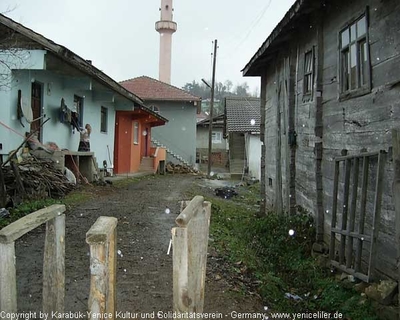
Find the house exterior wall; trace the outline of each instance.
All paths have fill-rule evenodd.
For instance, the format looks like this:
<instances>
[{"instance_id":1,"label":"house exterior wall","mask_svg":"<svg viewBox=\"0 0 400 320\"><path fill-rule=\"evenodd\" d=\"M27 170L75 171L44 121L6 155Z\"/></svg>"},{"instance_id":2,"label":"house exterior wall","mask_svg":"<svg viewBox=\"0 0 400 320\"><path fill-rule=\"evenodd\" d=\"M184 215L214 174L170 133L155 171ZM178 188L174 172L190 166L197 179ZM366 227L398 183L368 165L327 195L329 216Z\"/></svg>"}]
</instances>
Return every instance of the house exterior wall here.
<instances>
[{"instance_id":1,"label":"house exterior wall","mask_svg":"<svg viewBox=\"0 0 400 320\"><path fill-rule=\"evenodd\" d=\"M246 142L246 151L247 165L249 169L249 177L255 177L256 179L260 179L261 175L260 169L261 167L261 146L260 135L256 134L246 134L245 140Z\"/></svg>"},{"instance_id":2,"label":"house exterior wall","mask_svg":"<svg viewBox=\"0 0 400 320\"><path fill-rule=\"evenodd\" d=\"M92 128L92 133L90 138L91 150L95 154L99 167L104 159L110 162L107 147L109 147L111 160L113 158L114 138L115 109L114 104L96 101L92 96L92 92L83 87L80 81L75 82L73 77L64 76L43 70L23 70L14 70L10 78L11 82L10 88L3 88L0 94L0 98L2 103L2 111L0 114L0 120L12 129L14 132L2 126L0 128L0 143L3 143L3 147L0 153L5 156L12 150L18 147L23 141L25 134L29 129L30 125L22 118L22 123L26 126L23 127L17 117L18 90L21 90L23 99L30 107L31 103L31 91L32 81L42 84L42 114L51 119L42 127L42 139L43 143L51 141L56 143L62 149L68 149L74 151L78 149L80 136L78 132L73 130L71 126L65 123L61 123L59 119L59 110L62 97L64 99L67 106L72 109L75 94L76 95L84 98L83 117L83 125L87 123L91 124ZM101 105L107 109L107 133L100 132L101 112ZM32 66L37 65L37 57L32 50L30 55L36 59L31 63L27 60L26 64Z\"/></svg>"},{"instance_id":3,"label":"house exterior wall","mask_svg":"<svg viewBox=\"0 0 400 320\"><path fill-rule=\"evenodd\" d=\"M168 149L177 154L191 164L195 164L196 146L196 116L197 108L193 102L182 102L148 101L144 101L148 107L153 105L158 107L162 116L168 119L169 122L163 126L154 128L152 130L152 137L167 147ZM178 163L179 161L167 153L167 161Z\"/></svg>"},{"instance_id":4,"label":"house exterior wall","mask_svg":"<svg viewBox=\"0 0 400 320\"><path fill-rule=\"evenodd\" d=\"M137 117L136 115L131 112L121 111L117 111L116 115L115 138L115 143L116 147L115 149L114 164L115 168L114 172L117 174L132 173L139 171L142 158L146 156L151 156L151 136L152 128L146 123L144 118ZM138 132L139 134L137 143L134 142L134 126L137 121L138 127ZM144 131L148 132L146 136L142 135ZM147 139L147 154L146 151L146 141Z\"/></svg>"},{"instance_id":5,"label":"house exterior wall","mask_svg":"<svg viewBox=\"0 0 400 320\"><path fill-rule=\"evenodd\" d=\"M201 126L197 126L196 147L196 148L201 149L208 149L209 139L209 130L208 126L206 127ZM212 142L212 146L213 150L222 150L226 151L228 149L227 140L223 138L223 128L213 127L212 130L213 132L217 132L221 133L221 142Z\"/></svg>"},{"instance_id":6,"label":"house exterior wall","mask_svg":"<svg viewBox=\"0 0 400 320\"><path fill-rule=\"evenodd\" d=\"M216 166L226 166L228 162L228 151L229 147L228 144L228 140L223 138L223 128L213 127L213 132L221 132L221 142L212 142L212 164ZM196 140L197 138L196 154L197 158L196 161L203 163L208 157L209 130L208 127L201 126L197 126L197 135Z\"/></svg>"},{"instance_id":7,"label":"house exterior wall","mask_svg":"<svg viewBox=\"0 0 400 320\"><path fill-rule=\"evenodd\" d=\"M264 130L262 137L264 143L262 155L265 162L264 181L264 196L267 208L290 210L294 203L310 212L316 217L318 235L327 237L330 231L334 172L334 158L340 156L344 151L351 155L365 150L370 152L382 150L390 151L392 144L391 129L398 126L400 118L399 88L400 74L400 23L398 18L400 11L400 2L393 0L382 2L375 0L364 1L358 0L350 3L345 1L334 1L327 3L324 13L302 21L301 33L292 32L292 39L281 46L274 59L268 62L261 71L263 124ZM371 91L361 96L344 99L340 97L339 68L339 31L367 10L369 18L369 44L371 67ZM389 156L385 168L380 230L378 241L378 271L380 275L396 278L396 247L392 245L394 238L395 215L392 195L393 167ZM304 95L304 53L314 49L314 60L313 93L308 96ZM371 215L374 201L373 187L372 182L368 192L367 211ZM295 147L290 145L292 130L297 134ZM371 228L371 216L367 220L367 229ZM339 186L339 195L343 190L342 182Z\"/></svg>"}]
</instances>

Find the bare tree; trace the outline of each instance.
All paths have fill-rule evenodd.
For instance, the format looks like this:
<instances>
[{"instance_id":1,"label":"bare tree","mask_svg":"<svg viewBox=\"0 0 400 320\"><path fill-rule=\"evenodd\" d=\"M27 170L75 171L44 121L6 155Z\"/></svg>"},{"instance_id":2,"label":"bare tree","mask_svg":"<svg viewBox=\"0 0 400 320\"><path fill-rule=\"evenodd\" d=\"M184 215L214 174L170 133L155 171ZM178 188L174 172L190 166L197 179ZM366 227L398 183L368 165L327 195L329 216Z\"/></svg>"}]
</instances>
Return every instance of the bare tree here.
<instances>
[{"instance_id":1,"label":"bare tree","mask_svg":"<svg viewBox=\"0 0 400 320\"><path fill-rule=\"evenodd\" d=\"M11 88L13 72L13 70L21 68L26 62L30 55L28 51L24 49L19 38L18 34L14 31L3 25L1 25L0 28L0 90L7 90ZM15 10L16 6L7 8L2 14L3 15Z\"/></svg>"}]
</instances>

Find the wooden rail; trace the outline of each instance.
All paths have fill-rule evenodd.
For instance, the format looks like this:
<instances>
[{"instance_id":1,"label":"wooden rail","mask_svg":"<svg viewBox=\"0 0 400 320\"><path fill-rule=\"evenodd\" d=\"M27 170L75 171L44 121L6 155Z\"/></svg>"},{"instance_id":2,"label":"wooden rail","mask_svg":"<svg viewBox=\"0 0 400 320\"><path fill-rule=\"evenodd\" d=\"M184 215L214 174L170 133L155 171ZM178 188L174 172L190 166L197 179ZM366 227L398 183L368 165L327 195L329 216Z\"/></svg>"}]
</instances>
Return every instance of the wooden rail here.
<instances>
[{"instance_id":1,"label":"wooden rail","mask_svg":"<svg viewBox=\"0 0 400 320\"><path fill-rule=\"evenodd\" d=\"M89 319L93 319L102 320L107 314L107 319L114 319L116 308L116 247L117 241L116 234L117 219L113 217L108 217L100 216L97 220L86 234L86 241L90 246L90 269L91 279L88 309L90 315Z\"/></svg>"},{"instance_id":2,"label":"wooden rail","mask_svg":"<svg viewBox=\"0 0 400 320\"><path fill-rule=\"evenodd\" d=\"M173 254L173 308L175 312L180 313L192 312L199 313L203 312L207 253L211 207L211 202L205 202L203 196L196 196L191 202L182 202L181 213L176 220L178 227L172 228Z\"/></svg>"},{"instance_id":3,"label":"wooden rail","mask_svg":"<svg viewBox=\"0 0 400 320\"><path fill-rule=\"evenodd\" d=\"M66 210L64 205L52 205L52 206L42 209L28 215L5 227L0 232L0 310L3 311L13 313L17 312L16 264L15 257L15 241L21 237L46 222L46 231L44 251L43 270L43 312L51 315L53 311L64 312L65 282L65 215L63 214Z\"/></svg>"},{"instance_id":4,"label":"wooden rail","mask_svg":"<svg viewBox=\"0 0 400 320\"><path fill-rule=\"evenodd\" d=\"M330 259L333 266L343 271L353 275L363 281L368 282L372 280L375 269L376 257L376 247L379 230L384 170L386 159L386 152L382 150L378 152L362 153L357 155L343 156L335 158L335 166L333 198L331 228L330 249ZM371 177L372 173L375 173L376 179L374 191L374 206L372 212L367 212L366 208L368 188L372 181ZM342 202L340 220L338 217L339 205L340 163L344 163L344 172ZM362 254L365 242L369 243L369 255L368 259L367 272L363 273L361 269L362 261ZM372 222L372 227L371 234L365 234L366 215L370 215ZM377 165L375 171L371 168L371 158L377 158ZM338 246L338 262L336 258L336 237L340 237L340 242ZM362 173L361 185L359 189L360 172L360 168ZM360 188L361 196L360 201L358 192ZM359 207L359 214L357 217L357 210ZM359 165L362 161L362 167Z\"/></svg>"}]
</instances>

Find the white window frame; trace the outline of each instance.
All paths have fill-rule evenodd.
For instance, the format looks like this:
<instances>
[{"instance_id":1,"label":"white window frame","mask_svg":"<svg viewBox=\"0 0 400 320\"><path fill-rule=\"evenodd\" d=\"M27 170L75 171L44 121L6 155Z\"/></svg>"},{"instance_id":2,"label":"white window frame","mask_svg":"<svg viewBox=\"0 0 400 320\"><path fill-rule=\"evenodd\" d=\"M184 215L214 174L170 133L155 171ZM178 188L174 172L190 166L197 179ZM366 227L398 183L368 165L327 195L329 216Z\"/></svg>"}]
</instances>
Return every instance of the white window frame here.
<instances>
[{"instance_id":1,"label":"white window frame","mask_svg":"<svg viewBox=\"0 0 400 320\"><path fill-rule=\"evenodd\" d=\"M215 143L221 143L222 141L222 132L214 131L212 133L212 142Z\"/></svg>"},{"instance_id":2,"label":"white window frame","mask_svg":"<svg viewBox=\"0 0 400 320\"><path fill-rule=\"evenodd\" d=\"M139 123L138 121L134 121L133 124L133 144L138 145L139 143Z\"/></svg>"},{"instance_id":3,"label":"white window frame","mask_svg":"<svg viewBox=\"0 0 400 320\"><path fill-rule=\"evenodd\" d=\"M355 19L353 19L342 28L339 33L339 55L340 53L339 64L340 94L341 99L349 98L361 95L371 91L371 62L369 48L369 23L368 10L366 10ZM363 19L364 23L359 25L363 27L363 31L360 35L358 32L359 24ZM354 74L352 74L351 68L354 67ZM350 36L355 33L357 35ZM346 39L345 43L342 39Z\"/></svg>"}]
</instances>

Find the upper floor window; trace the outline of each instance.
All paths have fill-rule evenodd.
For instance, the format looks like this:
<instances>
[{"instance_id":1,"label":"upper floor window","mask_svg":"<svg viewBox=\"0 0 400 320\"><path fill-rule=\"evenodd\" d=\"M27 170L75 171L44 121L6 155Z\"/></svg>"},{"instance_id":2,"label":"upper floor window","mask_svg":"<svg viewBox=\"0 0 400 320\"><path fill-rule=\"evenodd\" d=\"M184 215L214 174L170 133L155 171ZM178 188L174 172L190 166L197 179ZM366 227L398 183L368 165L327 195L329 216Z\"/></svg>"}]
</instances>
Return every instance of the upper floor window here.
<instances>
[{"instance_id":1,"label":"upper floor window","mask_svg":"<svg viewBox=\"0 0 400 320\"><path fill-rule=\"evenodd\" d=\"M364 14L359 18L350 24L340 32L340 70L341 92L343 94L355 92L361 89L369 89L370 77L370 64L368 42L367 43L368 35L368 29L366 15Z\"/></svg>"},{"instance_id":2,"label":"upper floor window","mask_svg":"<svg viewBox=\"0 0 400 320\"><path fill-rule=\"evenodd\" d=\"M215 143L221 143L222 141L222 133L220 132L213 131L212 134L212 142Z\"/></svg>"},{"instance_id":3,"label":"upper floor window","mask_svg":"<svg viewBox=\"0 0 400 320\"><path fill-rule=\"evenodd\" d=\"M313 50L309 50L311 51L306 52L304 56L304 79L303 86L304 90L303 91L304 95L311 95L313 91L313 84L314 64L314 57Z\"/></svg>"},{"instance_id":4,"label":"upper floor window","mask_svg":"<svg viewBox=\"0 0 400 320\"><path fill-rule=\"evenodd\" d=\"M107 108L103 107L101 107L101 116L100 131L103 133L107 133L108 114L108 112Z\"/></svg>"},{"instance_id":5,"label":"upper floor window","mask_svg":"<svg viewBox=\"0 0 400 320\"><path fill-rule=\"evenodd\" d=\"M133 142L134 144L138 144L139 142L139 123L136 121L134 121L133 124Z\"/></svg>"}]
</instances>

